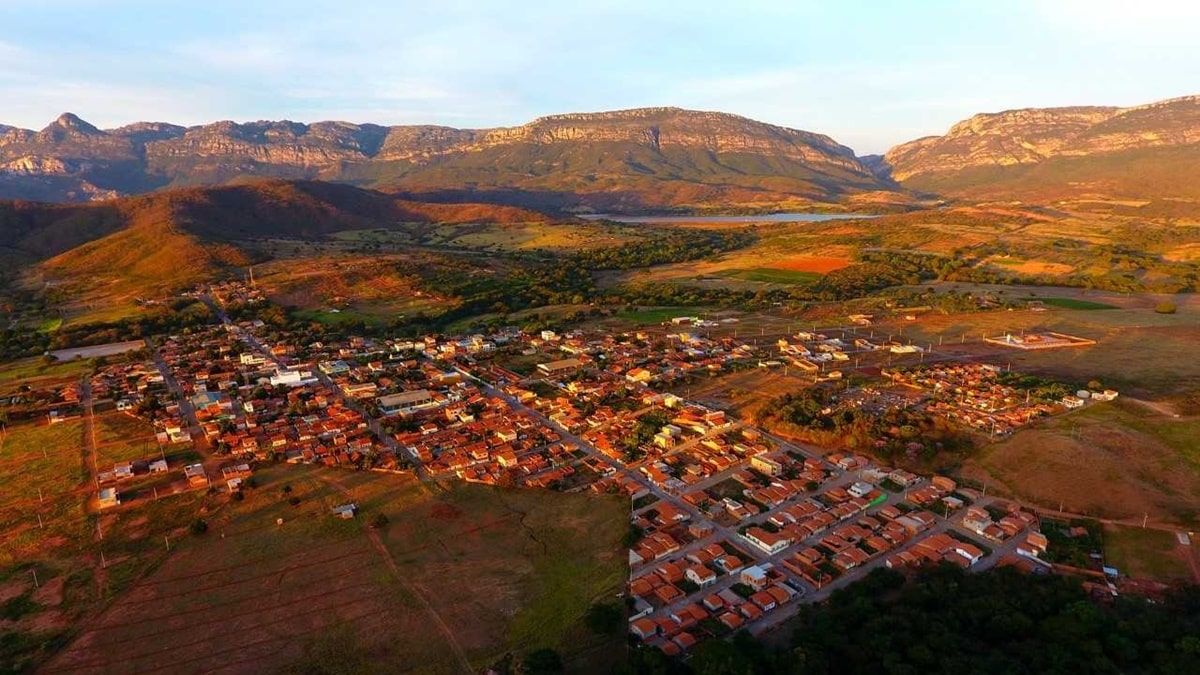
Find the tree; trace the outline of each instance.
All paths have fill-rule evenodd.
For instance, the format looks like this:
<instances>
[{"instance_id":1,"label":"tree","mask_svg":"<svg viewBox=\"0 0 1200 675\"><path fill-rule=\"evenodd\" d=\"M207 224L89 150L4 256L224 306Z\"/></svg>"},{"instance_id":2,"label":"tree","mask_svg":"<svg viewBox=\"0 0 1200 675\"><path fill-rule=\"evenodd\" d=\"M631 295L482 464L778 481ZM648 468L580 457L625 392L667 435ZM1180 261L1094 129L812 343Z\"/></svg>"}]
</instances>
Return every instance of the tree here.
<instances>
[{"instance_id":1,"label":"tree","mask_svg":"<svg viewBox=\"0 0 1200 675\"><path fill-rule=\"evenodd\" d=\"M199 518L192 522L189 528L190 532L194 535L202 535L208 531L208 524L204 519Z\"/></svg>"},{"instance_id":2,"label":"tree","mask_svg":"<svg viewBox=\"0 0 1200 675\"><path fill-rule=\"evenodd\" d=\"M546 673L557 673L562 672L564 668L561 656L553 649L544 648L529 653L522 660L520 667L520 672L527 675L536 675Z\"/></svg>"},{"instance_id":3,"label":"tree","mask_svg":"<svg viewBox=\"0 0 1200 675\"><path fill-rule=\"evenodd\" d=\"M1154 312L1161 314L1175 314L1177 311L1177 307L1175 303L1171 301L1163 301L1155 305Z\"/></svg>"},{"instance_id":4,"label":"tree","mask_svg":"<svg viewBox=\"0 0 1200 675\"><path fill-rule=\"evenodd\" d=\"M613 602L605 602L601 603L595 603L590 606L585 617L585 622L589 629L595 633L605 635L612 635L619 634L625 623L625 612L622 606Z\"/></svg>"}]
</instances>

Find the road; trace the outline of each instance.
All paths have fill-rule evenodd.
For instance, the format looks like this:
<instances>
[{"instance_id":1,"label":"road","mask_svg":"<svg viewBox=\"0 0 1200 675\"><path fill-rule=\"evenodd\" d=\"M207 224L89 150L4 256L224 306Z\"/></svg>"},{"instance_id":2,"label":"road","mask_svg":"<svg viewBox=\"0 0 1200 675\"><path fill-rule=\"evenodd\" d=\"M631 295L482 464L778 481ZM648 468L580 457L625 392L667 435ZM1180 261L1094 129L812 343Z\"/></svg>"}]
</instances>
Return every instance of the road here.
<instances>
[{"instance_id":1,"label":"road","mask_svg":"<svg viewBox=\"0 0 1200 675\"><path fill-rule=\"evenodd\" d=\"M201 457L201 462L210 478L219 475L221 461L213 453L212 447L199 422L193 405L182 389L167 363L157 348L152 348L154 363L162 376L167 387L175 396L179 403L180 413L187 425L195 448Z\"/></svg>"},{"instance_id":2,"label":"road","mask_svg":"<svg viewBox=\"0 0 1200 675\"><path fill-rule=\"evenodd\" d=\"M99 490L97 458L97 447L95 425L94 402L92 392L91 377L85 376L81 379L80 394L80 400L84 410L85 427L84 440L84 460L94 485ZM90 494L86 501L89 511L96 511L98 495Z\"/></svg>"}]
</instances>

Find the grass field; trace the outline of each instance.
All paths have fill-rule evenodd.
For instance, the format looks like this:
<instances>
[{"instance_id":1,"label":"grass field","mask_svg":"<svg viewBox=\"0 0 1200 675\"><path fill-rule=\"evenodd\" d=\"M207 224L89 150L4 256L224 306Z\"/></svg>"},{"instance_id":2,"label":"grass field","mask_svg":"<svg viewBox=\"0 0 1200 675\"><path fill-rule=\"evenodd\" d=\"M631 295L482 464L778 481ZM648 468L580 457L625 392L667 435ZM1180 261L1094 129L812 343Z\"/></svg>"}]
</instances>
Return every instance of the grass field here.
<instances>
[{"instance_id":1,"label":"grass field","mask_svg":"<svg viewBox=\"0 0 1200 675\"><path fill-rule=\"evenodd\" d=\"M697 308L677 307L659 307L657 308L645 308L633 311L627 311L616 314L616 318L639 324L652 324L657 325L676 317L687 316L695 316L698 312Z\"/></svg>"},{"instance_id":2,"label":"grass field","mask_svg":"<svg viewBox=\"0 0 1200 675\"><path fill-rule=\"evenodd\" d=\"M557 648L574 671L607 672L623 661L624 636L602 637L589 634L579 622L593 599L614 597L626 574L620 541L628 518L626 501L530 490L504 491L459 483L442 490L399 476L331 471L283 465L256 472L257 487L248 491L245 501L208 509L209 531L203 535L172 534L174 553L98 617L82 625L78 636L46 671L130 672L159 669L193 672L246 668L262 672L386 672L459 673L462 653L477 671L509 652L520 653L542 646ZM332 517L330 507L350 501L360 504L361 516L350 521ZM380 512L391 522L377 531L367 524Z\"/></svg>"},{"instance_id":3,"label":"grass field","mask_svg":"<svg viewBox=\"0 0 1200 675\"><path fill-rule=\"evenodd\" d=\"M1191 527L1200 523L1200 456L1193 440L1200 431L1200 420L1177 420L1160 416L1146 419L1151 413L1135 403L1118 400L1111 403L1094 404L1082 410L1037 423L996 444L987 447L962 468L966 476L999 484L1012 494L1052 509L1061 505L1068 511L1113 519L1136 519L1148 515L1151 520Z\"/></svg>"},{"instance_id":4,"label":"grass field","mask_svg":"<svg viewBox=\"0 0 1200 675\"><path fill-rule=\"evenodd\" d=\"M9 425L0 454L0 485L4 486L5 499L0 505L0 569L45 555L60 547L72 547L86 527L83 506L84 495L79 491L86 478L82 464L83 424L80 420L55 425L31 424ZM38 526L38 515L42 518L43 527Z\"/></svg>"},{"instance_id":5,"label":"grass field","mask_svg":"<svg viewBox=\"0 0 1200 675\"><path fill-rule=\"evenodd\" d=\"M1165 581L1191 579L1191 569L1181 554L1175 534L1160 530L1109 525L1104 528L1104 549L1107 564L1116 568L1123 574L1133 577Z\"/></svg>"},{"instance_id":6,"label":"grass field","mask_svg":"<svg viewBox=\"0 0 1200 675\"><path fill-rule=\"evenodd\" d=\"M35 388L42 385L46 381L58 380L67 381L72 380L89 371L91 366L83 359L69 361L45 363L40 356L11 362L0 366L0 391L8 385L27 384Z\"/></svg>"},{"instance_id":7,"label":"grass field","mask_svg":"<svg viewBox=\"0 0 1200 675\"><path fill-rule=\"evenodd\" d=\"M753 282L787 284L805 284L812 283L820 279L822 275L816 272L787 269L782 269L763 267L729 270L721 273L722 276Z\"/></svg>"},{"instance_id":8,"label":"grass field","mask_svg":"<svg viewBox=\"0 0 1200 675\"><path fill-rule=\"evenodd\" d=\"M1050 297L1046 298L1040 298L1042 302L1047 305L1068 309L1079 310L1107 310L1118 309L1118 307L1110 304L1085 300L1074 298Z\"/></svg>"},{"instance_id":9,"label":"grass field","mask_svg":"<svg viewBox=\"0 0 1200 675\"><path fill-rule=\"evenodd\" d=\"M1200 361L1194 358L1195 346L1200 339L1200 317L1192 303L1200 299L1180 298L1180 313L1173 315L1155 314L1153 307L1160 297L1152 295L1121 295L1092 292L1076 299L1118 306L1119 310L1099 311L1001 311L951 315L925 314L916 322L904 324L904 334L918 343L937 343L943 338L949 350L964 335L975 341L983 334L994 336L1024 330L1055 331L1097 340L1097 344L1091 347L1033 352L1005 349L988 349L999 363L1011 363L1013 369L1045 375L1080 384L1096 379L1126 395L1158 399L1200 389ZM999 297L1044 299L1044 295L1053 291L1053 297L1069 297L1057 289L1037 289L965 286L961 284L941 284L940 289L1004 291Z\"/></svg>"}]
</instances>

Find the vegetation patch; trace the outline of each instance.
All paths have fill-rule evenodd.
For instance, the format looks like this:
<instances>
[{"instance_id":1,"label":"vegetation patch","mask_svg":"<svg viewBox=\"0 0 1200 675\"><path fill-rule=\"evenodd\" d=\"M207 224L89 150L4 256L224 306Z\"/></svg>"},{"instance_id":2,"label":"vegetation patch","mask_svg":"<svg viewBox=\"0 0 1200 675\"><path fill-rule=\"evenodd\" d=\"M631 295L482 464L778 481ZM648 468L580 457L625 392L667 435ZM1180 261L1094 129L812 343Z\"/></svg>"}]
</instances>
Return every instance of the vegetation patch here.
<instances>
[{"instance_id":1,"label":"vegetation patch","mask_svg":"<svg viewBox=\"0 0 1200 675\"><path fill-rule=\"evenodd\" d=\"M721 273L721 276L754 282L786 284L810 284L816 282L822 277L821 273L810 271L764 267L730 270Z\"/></svg>"},{"instance_id":2,"label":"vegetation patch","mask_svg":"<svg viewBox=\"0 0 1200 675\"><path fill-rule=\"evenodd\" d=\"M1055 297L1039 298L1044 304L1066 309L1079 310L1111 310L1120 308L1110 304L1073 298Z\"/></svg>"},{"instance_id":3,"label":"vegetation patch","mask_svg":"<svg viewBox=\"0 0 1200 675\"><path fill-rule=\"evenodd\" d=\"M1181 549L1174 532L1147 528L1107 525L1105 529L1104 544L1105 559L1107 564L1118 569L1121 573L1130 577L1163 581L1182 580L1191 580L1191 570L1184 557L1191 554L1190 550Z\"/></svg>"}]
</instances>

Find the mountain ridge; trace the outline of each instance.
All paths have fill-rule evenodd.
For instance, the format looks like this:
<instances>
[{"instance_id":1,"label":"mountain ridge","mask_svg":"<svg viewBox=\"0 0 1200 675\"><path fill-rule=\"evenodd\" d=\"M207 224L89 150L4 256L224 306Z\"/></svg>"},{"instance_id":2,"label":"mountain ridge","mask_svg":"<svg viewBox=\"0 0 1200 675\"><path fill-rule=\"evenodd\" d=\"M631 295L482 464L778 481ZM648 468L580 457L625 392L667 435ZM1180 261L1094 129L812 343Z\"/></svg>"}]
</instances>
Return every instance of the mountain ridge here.
<instances>
[{"instance_id":1,"label":"mountain ridge","mask_svg":"<svg viewBox=\"0 0 1200 675\"><path fill-rule=\"evenodd\" d=\"M962 199L1048 201L1101 197L1159 200L1200 199L1200 191L1193 186L1200 177L1200 96L1188 95L1129 107L1080 106L1056 108L1022 108L974 115L951 126L944 135L919 138L890 148L882 157L863 161L878 174L914 190Z\"/></svg>"},{"instance_id":2,"label":"mountain ridge","mask_svg":"<svg viewBox=\"0 0 1200 675\"><path fill-rule=\"evenodd\" d=\"M822 134L774 125L727 113L661 107L548 115L518 126L470 129L433 125L383 125L330 121L307 123L263 120L241 123L226 120L186 127L163 122L139 122L101 131L73 113L65 113L40 131L0 126L0 198L46 199L52 201L90 201L172 187L223 183L248 176L345 182L368 187L466 188L470 187L523 188L601 195L627 180L646 198L663 185L670 194L685 194L680 185L713 187L718 195L734 195L766 203L793 200L833 204L852 194L894 191L894 185L868 171L851 149ZM674 207L682 204L650 198L644 207Z\"/></svg>"}]
</instances>

